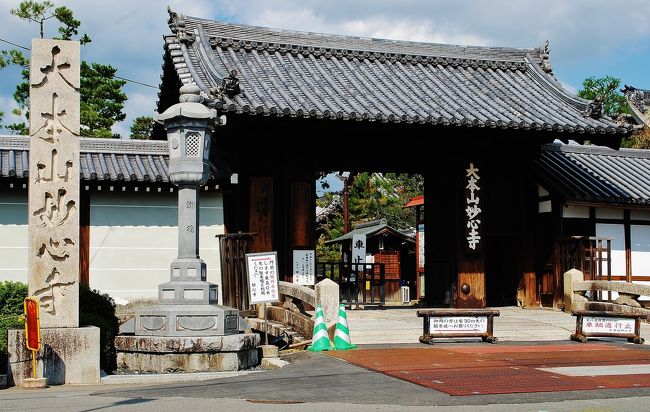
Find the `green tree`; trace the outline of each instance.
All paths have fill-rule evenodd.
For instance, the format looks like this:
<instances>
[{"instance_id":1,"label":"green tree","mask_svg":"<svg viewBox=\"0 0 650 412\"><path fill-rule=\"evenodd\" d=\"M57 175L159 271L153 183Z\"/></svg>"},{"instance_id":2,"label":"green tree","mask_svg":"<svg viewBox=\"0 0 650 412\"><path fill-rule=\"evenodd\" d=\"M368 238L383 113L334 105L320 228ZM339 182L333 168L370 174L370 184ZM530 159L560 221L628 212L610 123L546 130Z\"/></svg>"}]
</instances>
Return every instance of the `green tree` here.
<instances>
[{"instance_id":1,"label":"green tree","mask_svg":"<svg viewBox=\"0 0 650 412\"><path fill-rule=\"evenodd\" d=\"M44 38L44 24L47 20L56 19L60 24L58 30L61 40L69 40L78 33L80 21L75 19L72 11L65 6L57 7L48 0L41 2L27 0L20 3L18 7L9 12L21 19L36 23L40 29L40 38ZM13 97L19 107L12 111L16 116L23 116L27 121L29 116L28 110L29 106L29 61L20 50L4 50L0 52L3 58L0 64L0 69L9 65L16 65L21 67L21 82L17 85ZM28 128L25 121L6 126L12 133L23 134L28 134ZM92 40L84 33L79 40L81 44L86 44Z\"/></svg>"},{"instance_id":2,"label":"green tree","mask_svg":"<svg viewBox=\"0 0 650 412\"><path fill-rule=\"evenodd\" d=\"M73 36L78 34L78 29L80 25L80 21L75 19L72 11L65 6L57 7L48 0L41 2L27 0L20 3L17 9L10 9L10 13L22 19L37 23L40 27L40 38L44 38L44 22L52 18L54 18L62 24L58 29L60 35L59 39L66 40L70 40ZM92 41L85 33L80 39L81 45Z\"/></svg>"},{"instance_id":3,"label":"green tree","mask_svg":"<svg viewBox=\"0 0 650 412\"><path fill-rule=\"evenodd\" d=\"M119 135L113 135L110 128L114 123L125 119L126 115L122 111L127 97L121 90L126 81L113 78L117 70L111 66L95 63L89 64L84 61L81 65L81 87L80 92L81 96L80 111L81 135L89 137L119 137Z\"/></svg>"},{"instance_id":4,"label":"green tree","mask_svg":"<svg viewBox=\"0 0 650 412\"><path fill-rule=\"evenodd\" d=\"M141 116L135 118L130 128L130 135L131 139L139 139L146 140L150 139L153 129L154 123L154 119L149 116Z\"/></svg>"},{"instance_id":5,"label":"green tree","mask_svg":"<svg viewBox=\"0 0 650 412\"><path fill-rule=\"evenodd\" d=\"M111 133L111 126L125 118L123 111L124 103L127 98L122 89L126 82L115 78L116 69L109 65L81 62L81 105L80 109L81 133L86 136L97 137L120 137ZM58 29L59 39L68 41L79 34L80 21L74 18L73 11L65 7L56 7L48 0L41 2L28 0L20 3L18 7L9 11L16 17L39 24L41 39L44 35L44 24L47 20L54 19L60 23ZM0 52L0 68L13 64L22 68L21 73L22 81L17 85L13 97L19 107L13 113L28 120L29 96L29 61L20 50L10 50ZM23 134L28 134L28 127L25 121L7 126L12 133ZM84 33L79 39L81 44L86 44L92 40Z\"/></svg>"},{"instance_id":6,"label":"green tree","mask_svg":"<svg viewBox=\"0 0 650 412\"><path fill-rule=\"evenodd\" d=\"M349 217L351 229L357 224L373 220L386 219L388 224L397 229L407 229L415 226L415 214L412 208L406 209L402 206L417 195L422 195L424 191L424 181L422 176L417 174L401 174L389 173L385 174L371 173L358 173L349 179ZM339 246L326 246L324 242L343 235L343 215L342 210L336 210L330 217L319 229L321 233L316 247L318 260L336 261L340 260ZM321 198L317 199L317 205L324 207L331 204L334 194L326 192ZM337 194L342 197L341 193Z\"/></svg>"},{"instance_id":7,"label":"green tree","mask_svg":"<svg viewBox=\"0 0 650 412\"><path fill-rule=\"evenodd\" d=\"M605 114L610 117L622 113L628 113L627 103L624 96L619 92L620 80L611 76L607 76L600 78L596 78L593 76L583 80L583 88L578 92L578 96L590 100L594 100L597 96L601 96L603 100L603 106Z\"/></svg>"}]
</instances>

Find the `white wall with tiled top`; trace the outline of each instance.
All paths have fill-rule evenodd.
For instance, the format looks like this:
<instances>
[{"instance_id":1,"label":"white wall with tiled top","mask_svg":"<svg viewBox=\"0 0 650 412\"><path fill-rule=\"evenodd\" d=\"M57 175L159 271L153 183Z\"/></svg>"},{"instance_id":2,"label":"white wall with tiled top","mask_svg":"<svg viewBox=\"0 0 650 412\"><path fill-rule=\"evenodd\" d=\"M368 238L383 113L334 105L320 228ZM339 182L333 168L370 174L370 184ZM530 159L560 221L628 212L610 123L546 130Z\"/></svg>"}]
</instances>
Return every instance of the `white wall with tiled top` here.
<instances>
[{"instance_id":1,"label":"white wall with tiled top","mask_svg":"<svg viewBox=\"0 0 650 412\"><path fill-rule=\"evenodd\" d=\"M155 193L93 192L91 196L90 217L90 286L121 300L127 300L157 298L158 285L169 280L169 266L177 254L177 193ZM9 280L27 282L27 193L2 191L0 195L0 281ZM200 210L200 255L207 265L207 281L218 284L221 296L221 279L218 241L214 236L224 233L222 194L202 191Z\"/></svg>"}]
</instances>

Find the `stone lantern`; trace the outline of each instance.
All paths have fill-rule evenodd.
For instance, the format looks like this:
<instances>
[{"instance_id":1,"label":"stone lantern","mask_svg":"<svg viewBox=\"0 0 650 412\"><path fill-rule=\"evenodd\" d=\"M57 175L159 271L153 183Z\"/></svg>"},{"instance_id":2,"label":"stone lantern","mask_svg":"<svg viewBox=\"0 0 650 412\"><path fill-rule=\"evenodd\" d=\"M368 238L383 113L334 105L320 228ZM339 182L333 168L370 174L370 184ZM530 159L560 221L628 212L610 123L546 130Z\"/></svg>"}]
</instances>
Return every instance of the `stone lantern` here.
<instances>
[{"instance_id":1,"label":"stone lantern","mask_svg":"<svg viewBox=\"0 0 650 412\"><path fill-rule=\"evenodd\" d=\"M194 85L185 85L180 88L180 103L173 105L164 112L155 116L155 120L163 124L167 132L170 153L169 168L170 179L178 188L178 256L170 264L170 281L159 285L159 305L138 311L136 318L135 335L178 336L197 336L220 335L238 333L239 325L239 315L236 309L217 305L217 285L206 282L206 264L199 257L199 188L207 182L210 173L209 160L212 127L217 117L216 110L208 108L201 103L200 89Z\"/></svg>"}]
</instances>

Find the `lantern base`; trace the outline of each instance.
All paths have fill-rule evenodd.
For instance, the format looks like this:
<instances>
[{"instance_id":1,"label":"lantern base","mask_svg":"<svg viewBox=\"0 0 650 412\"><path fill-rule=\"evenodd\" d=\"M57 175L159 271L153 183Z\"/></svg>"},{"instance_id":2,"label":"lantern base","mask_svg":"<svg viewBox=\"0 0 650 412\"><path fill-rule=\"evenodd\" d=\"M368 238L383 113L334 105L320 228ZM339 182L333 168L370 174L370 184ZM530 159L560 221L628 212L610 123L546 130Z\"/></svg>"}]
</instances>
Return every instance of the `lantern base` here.
<instances>
[{"instance_id":1,"label":"lantern base","mask_svg":"<svg viewBox=\"0 0 650 412\"><path fill-rule=\"evenodd\" d=\"M47 384L51 385L72 384L100 384L100 367L99 363L100 349L100 332L98 327L80 327L78 328L41 328L41 350L37 352L37 376L47 379ZM8 386L21 385L27 379L31 379L33 375L32 366L32 351L27 349L25 345L25 332L21 329L9 329L8 334Z\"/></svg>"}]
</instances>

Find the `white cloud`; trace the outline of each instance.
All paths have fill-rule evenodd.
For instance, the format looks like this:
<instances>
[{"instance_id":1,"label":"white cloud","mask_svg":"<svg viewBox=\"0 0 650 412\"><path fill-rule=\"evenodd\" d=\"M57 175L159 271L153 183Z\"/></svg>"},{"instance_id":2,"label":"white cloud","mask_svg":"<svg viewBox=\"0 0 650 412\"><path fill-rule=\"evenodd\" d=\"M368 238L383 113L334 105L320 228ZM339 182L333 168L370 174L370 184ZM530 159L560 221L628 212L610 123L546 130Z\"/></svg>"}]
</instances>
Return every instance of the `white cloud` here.
<instances>
[{"instance_id":1,"label":"white cloud","mask_svg":"<svg viewBox=\"0 0 650 412\"><path fill-rule=\"evenodd\" d=\"M558 76L568 84L577 85L587 76L604 72L622 78L624 83L650 88L647 72L629 68L641 64L650 67L650 0L628 0L623 4L606 0L548 0L542 3L532 0L466 0L461 2L454 0L220 0L129 0L95 1L79 0L53 1L57 5L64 5L72 9L81 23L80 32L89 34L94 41L82 48L82 58L117 67L119 76L158 86L162 60L162 35L170 32L167 23L167 3L174 11L193 16L285 29L301 30L350 35L445 43L517 47L535 47L549 39L551 47L551 62ZM33 37L38 35L38 26L9 15L9 9L17 6L20 0L0 0L0 23L2 38L29 47ZM131 84L125 89L130 99L125 109L128 119L116 128L122 134L129 129L132 119L141 115L150 115L155 108L156 90ZM11 94L18 77L6 69L0 72L0 110L10 113ZM55 36L55 24L51 20L46 23L46 35ZM617 61L626 53L638 61ZM10 48L5 44L0 44L0 48Z\"/></svg>"}]
</instances>

